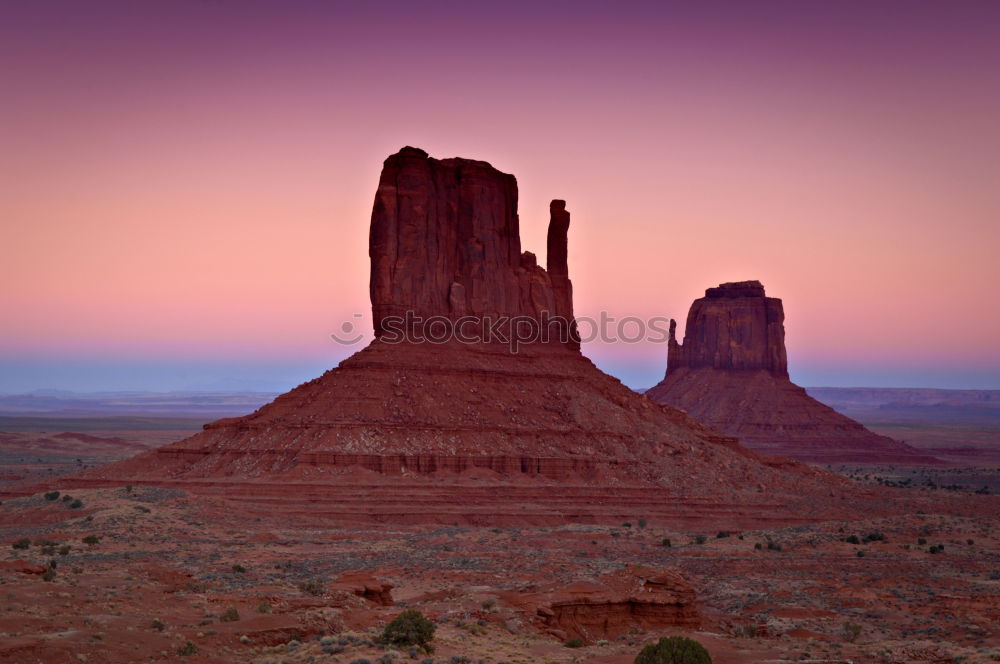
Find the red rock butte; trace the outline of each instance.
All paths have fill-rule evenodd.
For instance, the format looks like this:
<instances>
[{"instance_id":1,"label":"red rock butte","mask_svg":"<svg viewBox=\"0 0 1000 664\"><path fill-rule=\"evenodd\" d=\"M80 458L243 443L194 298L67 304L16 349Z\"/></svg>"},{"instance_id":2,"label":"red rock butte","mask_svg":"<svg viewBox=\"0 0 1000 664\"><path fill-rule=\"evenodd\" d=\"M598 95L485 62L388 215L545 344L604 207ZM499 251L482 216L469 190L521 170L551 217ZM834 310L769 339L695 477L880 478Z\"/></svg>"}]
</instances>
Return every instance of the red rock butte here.
<instances>
[{"instance_id":1,"label":"red rock butte","mask_svg":"<svg viewBox=\"0 0 1000 664\"><path fill-rule=\"evenodd\" d=\"M874 493L787 459L765 459L678 411L636 394L583 357L572 333L569 338L531 341L513 352L508 343L493 341L422 343L401 336L398 321L409 313L451 322L466 317L513 316L541 320L551 315L573 317L567 240L570 218L563 201L552 201L549 212L547 270L520 248L516 179L481 161L430 158L424 151L407 147L385 160L370 223L371 292L376 338L368 347L247 416L208 423L202 432L179 442L63 480L65 487L140 484L171 486L239 499L246 505L311 521L530 525L571 521L617 523L640 515L664 523L714 522L722 513L732 526L838 517L868 504Z\"/></svg>"},{"instance_id":2,"label":"red rock butte","mask_svg":"<svg viewBox=\"0 0 1000 664\"><path fill-rule=\"evenodd\" d=\"M791 382L788 375L782 300L767 296L760 281L743 281L706 289L705 296L694 301L688 313L683 344L676 342L676 322L671 320L667 371L663 380L645 393L650 399L682 410L715 429L737 437L741 443L759 452L784 455L813 463L885 463L936 464L940 461L904 443L873 433L858 422L839 413L808 395L804 389Z\"/></svg>"}]
</instances>

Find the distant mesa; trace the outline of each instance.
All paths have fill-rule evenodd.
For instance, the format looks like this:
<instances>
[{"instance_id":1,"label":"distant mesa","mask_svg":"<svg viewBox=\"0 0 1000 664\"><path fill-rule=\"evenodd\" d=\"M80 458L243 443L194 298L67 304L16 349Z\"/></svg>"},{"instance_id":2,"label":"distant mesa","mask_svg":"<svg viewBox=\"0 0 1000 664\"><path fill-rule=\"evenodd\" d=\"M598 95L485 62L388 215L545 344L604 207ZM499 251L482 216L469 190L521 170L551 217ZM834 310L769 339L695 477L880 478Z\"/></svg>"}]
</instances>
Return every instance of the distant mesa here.
<instances>
[{"instance_id":1,"label":"distant mesa","mask_svg":"<svg viewBox=\"0 0 1000 664\"><path fill-rule=\"evenodd\" d=\"M809 396L806 391L789 381L782 300L765 295L764 287L758 280L722 284L706 290L705 296L694 301L688 313L683 344L676 342L676 322L671 320L666 378L645 393L652 400L684 410L691 416L720 431L736 436L746 447L770 454L779 454L814 463L884 463L935 464L940 461L908 445L874 433L858 423Z\"/></svg>"},{"instance_id":2,"label":"distant mesa","mask_svg":"<svg viewBox=\"0 0 1000 664\"><path fill-rule=\"evenodd\" d=\"M696 523L725 511L730 525L842 515L861 496L843 480L786 459L766 460L677 410L652 402L597 369L580 351L575 337L567 237L571 218L562 199L550 203L546 269L520 247L517 180L479 160L430 158L425 152L408 146L385 160L373 207L369 250L375 341L339 365L246 416L215 421L190 438L65 480L67 486L145 483L241 496L272 512L298 514L307 502L310 516L341 522L462 523L494 526L578 522L620 523L639 514L662 523ZM427 318L446 325L466 321L473 332L488 319L506 316L542 323L553 316L568 321L564 337L527 341L514 353L508 344L491 339L420 341L405 337L408 332L427 333ZM783 359L762 354L757 360L777 368ZM762 339L775 331L760 320Z\"/></svg>"}]
</instances>

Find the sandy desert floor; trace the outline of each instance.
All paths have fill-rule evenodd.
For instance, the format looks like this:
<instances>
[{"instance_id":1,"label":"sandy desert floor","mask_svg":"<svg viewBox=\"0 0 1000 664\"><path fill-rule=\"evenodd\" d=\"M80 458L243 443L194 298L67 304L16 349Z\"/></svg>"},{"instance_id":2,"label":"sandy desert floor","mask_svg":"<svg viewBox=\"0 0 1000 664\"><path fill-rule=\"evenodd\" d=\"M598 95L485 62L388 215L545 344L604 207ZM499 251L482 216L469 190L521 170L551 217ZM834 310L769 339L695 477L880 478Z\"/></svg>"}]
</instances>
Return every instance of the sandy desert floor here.
<instances>
[{"instance_id":1,"label":"sandy desert floor","mask_svg":"<svg viewBox=\"0 0 1000 664\"><path fill-rule=\"evenodd\" d=\"M239 499L197 496L173 489L135 487L74 491L50 500L42 494L6 500L0 507L0 593L0 660L11 663L180 661L201 662L340 662L409 660L412 654L381 649L373 640L379 629L404 608L415 607L438 623L433 662L630 662L644 643L674 631L701 640L717 662L984 662L1000 660L1000 516L972 518L925 514L857 522L831 522L766 531L722 532L683 532L640 520L616 526L572 525L551 528L347 527L336 523L292 524L244 508ZM540 586L593 579L629 562L680 571L696 589L702 624L698 630L638 631L572 648L545 630L518 606L517 597ZM357 595L338 580L358 572L393 585L391 607ZM429 656L413 652L417 662Z\"/></svg>"}]
</instances>

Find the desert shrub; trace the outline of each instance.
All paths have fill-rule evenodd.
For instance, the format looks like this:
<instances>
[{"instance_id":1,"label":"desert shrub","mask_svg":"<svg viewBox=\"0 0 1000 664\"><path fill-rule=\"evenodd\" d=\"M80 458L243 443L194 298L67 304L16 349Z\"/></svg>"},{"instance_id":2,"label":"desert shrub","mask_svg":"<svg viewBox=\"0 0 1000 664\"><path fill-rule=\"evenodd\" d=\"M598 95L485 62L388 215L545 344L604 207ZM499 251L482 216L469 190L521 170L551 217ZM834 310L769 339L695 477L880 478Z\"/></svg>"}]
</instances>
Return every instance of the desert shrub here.
<instances>
[{"instance_id":1,"label":"desert shrub","mask_svg":"<svg viewBox=\"0 0 1000 664\"><path fill-rule=\"evenodd\" d=\"M927 541L926 538L922 537L921 537L917 539L918 545L926 545Z\"/></svg>"},{"instance_id":2,"label":"desert shrub","mask_svg":"<svg viewBox=\"0 0 1000 664\"><path fill-rule=\"evenodd\" d=\"M125 490L127 494L131 494L133 491L133 486L131 485L127 485L125 488Z\"/></svg>"},{"instance_id":3,"label":"desert shrub","mask_svg":"<svg viewBox=\"0 0 1000 664\"><path fill-rule=\"evenodd\" d=\"M632 527L632 523L627 521L622 524L622 526L626 528L630 528Z\"/></svg>"},{"instance_id":4,"label":"desert shrub","mask_svg":"<svg viewBox=\"0 0 1000 664\"><path fill-rule=\"evenodd\" d=\"M321 580L313 579L299 583L299 590L306 594L314 596L322 596L325 592L325 585Z\"/></svg>"},{"instance_id":5,"label":"desert shrub","mask_svg":"<svg viewBox=\"0 0 1000 664\"><path fill-rule=\"evenodd\" d=\"M725 538L730 537L731 533L728 531L719 531L716 536L717 539Z\"/></svg>"},{"instance_id":6,"label":"desert shrub","mask_svg":"<svg viewBox=\"0 0 1000 664\"><path fill-rule=\"evenodd\" d=\"M380 642L384 644L399 647L417 646L429 654L433 649L430 644L434 636L435 628L434 624L415 609L409 609L402 612L386 626L379 638Z\"/></svg>"},{"instance_id":7,"label":"desert shrub","mask_svg":"<svg viewBox=\"0 0 1000 664\"><path fill-rule=\"evenodd\" d=\"M581 648L584 644L582 639L578 637L573 637L565 642L565 647L570 648Z\"/></svg>"},{"instance_id":8,"label":"desert shrub","mask_svg":"<svg viewBox=\"0 0 1000 664\"><path fill-rule=\"evenodd\" d=\"M41 578L47 582L51 582L55 579L57 574L55 569L49 566L42 575Z\"/></svg>"},{"instance_id":9,"label":"desert shrub","mask_svg":"<svg viewBox=\"0 0 1000 664\"><path fill-rule=\"evenodd\" d=\"M974 544L974 540L972 539L967 539L966 541L967 545L971 546Z\"/></svg>"},{"instance_id":10,"label":"desert shrub","mask_svg":"<svg viewBox=\"0 0 1000 664\"><path fill-rule=\"evenodd\" d=\"M694 536L694 543L699 544L699 545L703 544L707 541L707 537L703 534L699 534Z\"/></svg>"},{"instance_id":11,"label":"desert shrub","mask_svg":"<svg viewBox=\"0 0 1000 664\"><path fill-rule=\"evenodd\" d=\"M81 500L77 499L75 499L70 503L69 507L72 509L78 509L82 508L84 504Z\"/></svg>"},{"instance_id":12,"label":"desert shrub","mask_svg":"<svg viewBox=\"0 0 1000 664\"><path fill-rule=\"evenodd\" d=\"M246 568L242 565L238 564L234 564L233 566L232 564L232 572L242 574L246 573Z\"/></svg>"},{"instance_id":13,"label":"desert shrub","mask_svg":"<svg viewBox=\"0 0 1000 664\"><path fill-rule=\"evenodd\" d=\"M272 609L271 605L270 605L269 601L265 600L261 600L257 605L257 609L258 613L267 614L271 613Z\"/></svg>"},{"instance_id":14,"label":"desert shrub","mask_svg":"<svg viewBox=\"0 0 1000 664\"><path fill-rule=\"evenodd\" d=\"M637 523L637 524L640 529L644 529L647 525L647 521L644 519L640 518Z\"/></svg>"},{"instance_id":15,"label":"desert shrub","mask_svg":"<svg viewBox=\"0 0 1000 664\"><path fill-rule=\"evenodd\" d=\"M864 538L864 542L885 541L886 539L885 535L880 532L872 532L867 534Z\"/></svg>"},{"instance_id":16,"label":"desert shrub","mask_svg":"<svg viewBox=\"0 0 1000 664\"><path fill-rule=\"evenodd\" d=\"M489 611L495 607L498 601L494 598L489 598L485 600L481 603L482 609Z\"/></svg>"},{"instance_id":17,"label":"desert shrub","mask_svg":"<svg viewBox=\"0 0 1000 664\"><path fill-rule=\"evenodd\" d=\"M937 545L931 546L928 551L932 554L936 554L941 552L945 549L943 544L939 544Z\"/></svg>"},{"instance_id":18,"label":"desert shrub","mask_svg":"<svg viewBox=\"0 0 1000 664\"><path fill-rule=\"evenodd\" d=\"M187 641L185 644L177 649L177 654L181 656L191 656L197 654L198 650L197 646L191 641Z\"/></svg>"},{"instance_id":19,"label":"desert shrub","mask_svg":"<svg viewBox=\"0 0 1000 664\"><path fill-rule=\"evenodd\" d=\"M60 547L58 551L59 555L64 556L68 555L71 551L71 547L68 545L64 545Z\"/></svg>"},{"instance_id":20,"label":"desert shrub","mask_svg":"<svg viewBox=\"0 0 1000 664\"><path fill-rule=\"evenodd\" d=\"M756 638L759 634L758 626L753 623L743 625L738 625L733 628L733 635L737 637L750 638Z\"/></svg>"},{"instance_id":21,"label":"desert shrub","mask_svg":"<svg viewBox=\"0 0 1000 664\"><path fill-rule=\"evenodd\" d=\"M89 546L95 545L99 543L99 538L95 535L91 534L86 536L81 541Z\"/></svg>"},{"instance_id":22,"label":"desert shrub","mask_svg":"<svg viewBox=\"0 0 1000 664\"><path fill-rule=\"evenodd\" d=\"M856 535L852 535L847 537L842 540L847 543L857 545L861 543L859 539Z\"/></svg>"},{"instance_id":23,"label":"desert shrub","mask_svg":"<svg viewBox=\"0 0 1000 664\"><path fill-rule=\"evenodd\" d=\"M349 663L351 664L371 664L371 661L365 658L359 658L357 659L353 660Z\"/></svg>"},{"instance_id":24,"label":"desert shrub","mask_svg":"<svg viewBox=\"0 0 1000 664\"><path fill-rule=\"evenodd\" d=\"M697 641L684 637L674 636L662 638L656 643L647 645L638 655L634 661L635 664L711 664L712 660L707 650Z\"/></svg>"},{"instance_id":25,"label":"desert shrub","mask_svg":"<svg viewBox=\"0 0 1000 664\"><path fill-rule=\"evenodd\" d=\"M226 610L220 617L219 620L221 622L234 622L240 620L240 616L238 611L235 607L229 606Z\"/></svg>"},{"instance_id":26,"label":"desert shrub","mask_svg":"<svg viewBox=\"0 0 1000 664\"><path fill-rule=\"evenodd\" d=\"M760 550L763 548L761 543L760 542L756 542L754 546L755 550Z\"/></svg>"},{"instance_id":27,"label":"desert shrub","mask_svg":"<svg viewBox=\"0 0 1000 664\"><path fill-rule=\"evenodd\" d=\"M12 549L28 549L31 544L30 538L22 538L12 543Z\"/></svg>"},{"instance_id":28,"label":"desert shrub","mask_svg":"<svg viewBox=\"0 0 1000 664\"><path fill-rule=\"evenodd\" d=\"M865 557L865 551L861 550L858 550L856 554L856 556L860 558Z\"/></svg>"},{"instance_id":29,"label":"desert shrub","mask_svg":"<svg viewBox=\"0 0 1000 664\"><path fill-rule=\"evenodd\" d=\"M860 624L849 622L845 622L842 628L842 633L845 640L852 643L857 639L863 629Z\"/></svg>"},{"instance_id":30,"label":"desert shrub","mask_svg":"<svg viewBox=\"0 0 1000 664\"><path fill-rule=\"evenodd\" d=\"M668 538L663 538L662 542L661 540L661 545L665 547L670 548L672 545L671 540Z\"/></svg>"},{"instance_id":31,"label":"desert shrub","mask_svg":"<svg viewBox=\"0 0 1000 664\"><path fill-rule=\"evenodd\" d=\"M64 502L68 502L74 499L68 494L62 496L62 501Z\"/></svg>"},{"instance_id":32,"label":"desert shrub","mask_svg":"<svg viewBox=\"0 0 1000 664\"><path fill-rule=\"evenodd\" d=\"M767 540L767 550L781 551L782 547L780 543L777 543L772 540Z\"/></svg>"},{"instance_id":33,"label":"desert shrub","mask_svg":"<svg viewBox=\"0 0 1000 664\"><path fill-rule=\"evenodd\" d=\"M60 491L52 491L44 494L45 499L50 501L54 501L58 499L60 495Z\"/></svg>"},{"instance_id":34,"label":"desert shrub","mask_svg":"<svg viewBox=\"0 0 1000 664\"><path fill-rule=\"evenodd\" d=\"M151 623L151 629L162 632L166 627L165 623L158 619L154 619Z\"/></svg>"}]
</instances>

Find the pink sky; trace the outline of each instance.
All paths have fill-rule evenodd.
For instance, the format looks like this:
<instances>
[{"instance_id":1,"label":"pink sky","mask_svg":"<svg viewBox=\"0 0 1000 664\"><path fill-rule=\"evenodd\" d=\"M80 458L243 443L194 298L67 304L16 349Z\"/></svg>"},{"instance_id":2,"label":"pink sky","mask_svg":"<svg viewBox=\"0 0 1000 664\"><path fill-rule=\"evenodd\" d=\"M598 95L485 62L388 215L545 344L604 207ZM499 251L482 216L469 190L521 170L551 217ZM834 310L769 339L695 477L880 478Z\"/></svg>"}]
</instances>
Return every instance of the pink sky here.
<instances>
[{"instance_id":1,"label":"pink sky","mask_svg":"<svg viewBox=\"0 0 1000 664\"><path fill-rule=\"evenodd\" d=\"M820 3L766 2L679 9L654 3L505 4L487 9L452 3L383 3L375 10L322 2L6 2L0 8L0 221L3 225L0 362L19 362L18 378L0 382L0 392L32 388L30 362L214 362L332 366L347 353L327 336L358 311L369 325L367 227L382 158L408 144L438 156L483 159L519 178L523 247L543 255L548 200L565 197L572 215L570 263L578 313L684 317L691 301L719 282L756 278L784 302L792 377L808 384L917 384L1000 388L1000 261L1000 76L1000 11L994 3ZM638 387L652 384L663 374L664 346L588 347L602 367ZM155 390L155 369L142 382Z\"/></svg>"}]
</instances>

